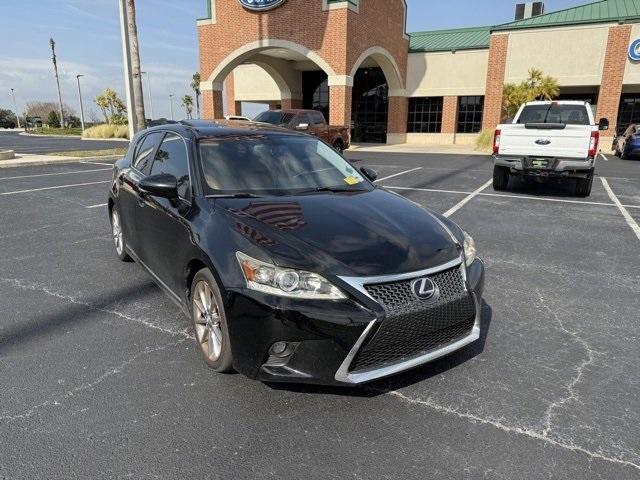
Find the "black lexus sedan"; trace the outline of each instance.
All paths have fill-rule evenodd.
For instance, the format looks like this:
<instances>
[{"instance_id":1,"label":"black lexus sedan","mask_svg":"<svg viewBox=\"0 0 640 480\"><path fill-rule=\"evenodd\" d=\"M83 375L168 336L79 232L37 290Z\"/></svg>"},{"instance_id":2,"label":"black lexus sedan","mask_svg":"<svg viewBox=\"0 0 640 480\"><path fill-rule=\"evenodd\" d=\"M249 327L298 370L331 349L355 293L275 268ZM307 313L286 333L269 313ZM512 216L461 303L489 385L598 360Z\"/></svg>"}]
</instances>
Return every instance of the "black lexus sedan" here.
<instances>
[{"instance_id":1,"label":"black lexus sedan","mask_svg":"<svg viewBox=\"0 0 640 480\"><path fill-rule=\"evenodd\" d=\"M264 381L304 382L339 385L359 384L416 367L459 349L480 338L480 302L484 284L484 268L471 237L450 220L374 184L376 172L354 166L322 141L309 135L256 123L191 121L148 128L135 136L125 157L115 163L108 206L117 257L138 262L193 321L196 341L206 363L217 372L236 370L252 378Z\"/></svg>"}]
</instances>

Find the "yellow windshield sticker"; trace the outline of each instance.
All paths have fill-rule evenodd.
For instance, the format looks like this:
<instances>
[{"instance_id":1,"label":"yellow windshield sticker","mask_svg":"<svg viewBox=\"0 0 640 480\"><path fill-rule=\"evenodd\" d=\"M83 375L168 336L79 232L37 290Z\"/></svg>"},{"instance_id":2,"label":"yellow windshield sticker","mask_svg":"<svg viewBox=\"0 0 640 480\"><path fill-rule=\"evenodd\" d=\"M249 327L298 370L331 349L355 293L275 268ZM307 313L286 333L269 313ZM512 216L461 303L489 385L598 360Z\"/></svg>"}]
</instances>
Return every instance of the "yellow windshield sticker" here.
<instances>
[{"instance_id":1,"label":"yellow windshield sticker","mask_svg":"<svg viewBox=\"0 0 640 480\"><path fill-rule=\"evenodd\" d=\"M348 176L343 180L349 185L354 185L360 183L360 181L359 180L352 176Z\"/></svg>"}]
</instances>

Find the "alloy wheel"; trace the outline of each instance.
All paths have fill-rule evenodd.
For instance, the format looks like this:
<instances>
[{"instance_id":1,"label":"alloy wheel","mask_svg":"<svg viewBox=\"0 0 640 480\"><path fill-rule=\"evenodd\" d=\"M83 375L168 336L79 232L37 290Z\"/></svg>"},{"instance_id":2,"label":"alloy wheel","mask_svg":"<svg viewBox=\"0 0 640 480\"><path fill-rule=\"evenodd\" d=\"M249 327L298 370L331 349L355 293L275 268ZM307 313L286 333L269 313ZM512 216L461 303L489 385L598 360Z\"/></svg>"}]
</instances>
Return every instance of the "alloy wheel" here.
<instances>
[{"instance_id":1,"label":"alloy wheel","mask_svg":"<svg viewBox=\"0 0 640 480\"><path fill-rule=\"evenodd\" d=\"M112 233L116 251L118 255L122 255L124 248L124 242L122 229L120 219L118 212L114 209L112 213Z\"/></svg>"},{"instance_id":2,"label":"alloy wheel","mask_svg":"<svg viewBox=\"0 0 640 480\"><path fill-rule=\"evenodd\" d=\"M199 281L196 285L192 297L192 302L193 306L192 313L195 327L196 339L206 357L211 361L215 361L220 357L223 346L223 336L219 306L212 290L206 281Z\"/></svg>"}]
</instances>

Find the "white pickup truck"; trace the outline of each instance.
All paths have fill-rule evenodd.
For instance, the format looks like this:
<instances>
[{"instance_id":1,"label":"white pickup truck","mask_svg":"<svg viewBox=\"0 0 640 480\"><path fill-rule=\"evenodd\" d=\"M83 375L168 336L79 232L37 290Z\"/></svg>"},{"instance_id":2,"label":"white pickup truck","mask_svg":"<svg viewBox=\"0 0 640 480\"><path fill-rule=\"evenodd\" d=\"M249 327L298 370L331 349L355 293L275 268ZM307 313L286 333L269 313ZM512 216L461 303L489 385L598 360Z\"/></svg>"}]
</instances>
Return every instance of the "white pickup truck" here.
<instances>
[{"instance_id":1,"label":"white pickup truck","mask_svg":"<svg viewBox=\"0 0 640 480\"><path fill-rule=\"evenodd\" d=\"M508 187L509 179L516 176L534 178L538 180L552 179L562 181L576 181L576 195L586 197L590 195L593 181L595 163L599 150L600 131L609 129L609 121L603 118L595 125L593 112L589 103L578 101L537 101L524 104L519 110L512 123L499 125L495 131L493 149L494 159L493 185L495 190L504 190Z\"/></svg>"}]
</instances>

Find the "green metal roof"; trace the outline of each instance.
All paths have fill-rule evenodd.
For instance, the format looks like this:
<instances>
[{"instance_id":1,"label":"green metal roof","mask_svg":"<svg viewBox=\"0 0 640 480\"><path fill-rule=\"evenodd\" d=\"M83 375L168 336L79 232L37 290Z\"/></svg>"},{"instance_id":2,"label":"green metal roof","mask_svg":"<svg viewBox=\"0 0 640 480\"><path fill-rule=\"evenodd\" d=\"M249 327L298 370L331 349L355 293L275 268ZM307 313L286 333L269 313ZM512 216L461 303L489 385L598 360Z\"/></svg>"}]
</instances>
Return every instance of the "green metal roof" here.
<instances>
[{"instance_id":1,"label":"green metal roof","mask_svg":"<svg viewBox=\"0 0 640 480\"><path fill-rule=\"evenodd\" d=\"M602 0L597 2L548 13L534 17L504 24L493 27L491 31L498 31L524 29L557 26L581 24L623 22L640 20L640 1L636 0Z\"/></svg>"},{"instance_id":2,"label":"green metal roof","mask_svg":"<svg viewBox=\"0 0 640 480\"><path fill-rule=\"evenodd\" d=\"M421 32L409 33L410 41L409 52L429 52L480 49L484 49L489 47L489 40L491 27L474 27L472 28L466 28Z\"/></svg>"}]
</instances>

